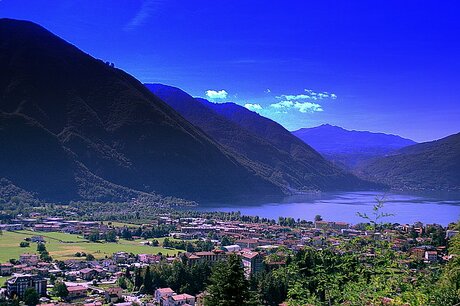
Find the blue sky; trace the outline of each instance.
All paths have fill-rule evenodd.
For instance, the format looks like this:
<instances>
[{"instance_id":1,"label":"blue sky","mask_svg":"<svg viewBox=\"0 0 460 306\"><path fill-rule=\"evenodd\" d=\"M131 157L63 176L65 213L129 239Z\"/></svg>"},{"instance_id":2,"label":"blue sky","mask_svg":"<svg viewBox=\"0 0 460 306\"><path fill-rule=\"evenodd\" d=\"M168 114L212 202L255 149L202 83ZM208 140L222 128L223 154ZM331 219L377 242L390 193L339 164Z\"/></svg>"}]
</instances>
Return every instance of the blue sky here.
<instances>
[{"instance_id":1,"label":"blue sky","mask_svg":"<svg viewBox=\"0 0 460 306\"><path fill-rule=\"evenodd\" d=\"M212 97L215 102L231 101L241 104L277 121L290 130L327 123L353 129L393 133L419 141L427 141L443 137L460 131L460 17L460 5L453 1L279 1L128 0L124 1L0 0L0 17L5 17L30 20L38 23L97 58L112 62L144 82L157 82L177 86L195 96Z\"/></svg>"}]
</instances>

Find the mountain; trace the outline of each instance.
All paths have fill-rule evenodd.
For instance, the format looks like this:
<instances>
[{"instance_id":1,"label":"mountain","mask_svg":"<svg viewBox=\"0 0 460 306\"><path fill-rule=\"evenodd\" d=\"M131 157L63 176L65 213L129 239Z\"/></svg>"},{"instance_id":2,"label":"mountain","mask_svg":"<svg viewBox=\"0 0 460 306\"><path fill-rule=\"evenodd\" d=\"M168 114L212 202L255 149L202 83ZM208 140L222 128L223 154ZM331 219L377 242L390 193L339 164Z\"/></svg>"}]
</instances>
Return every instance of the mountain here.
<instances>
[{"instance_id":1,"label":"mountain","mask_svg":"<svg viewBox=\"0 0 460 306\"><path fill-rule=\"evenodd\" d=\"M423 190L460 190L460 133L438 140L414 145L404 148L392 153L391 155L375 159L363 165L358 169L358 173L364 177L387 184L396 189Z\"/></svg>"},{"instance_id":2,"label":"mountain","mask_svg":"<svg viewBox=\"0 0 460 306\"><path fill-rule=\"evenodd\" d=\"M178 88L159 84L145 84L152 92L166 102L189 121L200 128L214 140L231 152L235 158L269 181L282 189L286 193L302 191L321 190L354 189L369 187L366 183L340 169L336 168L313 149L294 136L280 125L275 122L234 103L221 103L215 104L203 99L194 98Z\"/></svg>"},{"instance_id":3,"label":"mountain","mask_svg":"<svg viewBox=\"0 0 460 306\"><path fill-rule=\"evenodd\" d=\"M195 200L214 200L229 197L266 194L282 194L280 188L260 177L250 168L242 164L200 129L194 126L128 74L88 55L40 26L30 22L7 19L0 19L0 178L10 183L1 186L11 186L34 194L43 199L64 201L80 199L103 200L125 200L135 196L150 194L170 195Z\"/></svg>"},{"instance_id":4,"label":"mountain","mask_svg":"<svg viewBox=\"0 0 460 306\"><path fill-rule=\"evenodd\" d=\"M296 136L311 146L332 162L345 168L351 170L355 169L360 163L370 159L383 156L393 151L415 144L417 142L394 135L381 133L374 133L366 131L361 131L347 130L339 127L326 124L317 127L309 128L304 128L291 132Z\"/></svg>"}]
</instances>

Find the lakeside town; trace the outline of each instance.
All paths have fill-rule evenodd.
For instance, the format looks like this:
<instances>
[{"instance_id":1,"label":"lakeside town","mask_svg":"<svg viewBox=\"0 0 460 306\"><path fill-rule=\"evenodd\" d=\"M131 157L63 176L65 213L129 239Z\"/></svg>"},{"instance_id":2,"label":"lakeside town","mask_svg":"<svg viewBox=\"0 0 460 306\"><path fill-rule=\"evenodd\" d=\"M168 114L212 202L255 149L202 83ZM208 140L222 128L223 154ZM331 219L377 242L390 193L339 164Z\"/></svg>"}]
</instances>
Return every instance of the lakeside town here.
<instances>
[{"instance_id":1,"label":"lakeside town","mask_svg":"<svg viewBox=\"0 0 460 306\"><path fill-rule=\"evenodd\" d=\"M321 216L316 216L314 221L296 220L292 218L281 218L276 221L242 216L236 220L220 219L216 216L192 217L178 217L168 213L160 214L149 222L142 224L126 224L115 222L89 221L33 213L26 217L19 216L0 225L0 243L12 238L11 247L16 252L11 252L1 243L2 253L20 254L13 258L3 258L0 268L0 274L4 283L0 291L1 303L11 305L23 301L26 305L39 304L44 306L74 304L91 306L106 305L205 305L212 267L236 257L248 283L265 273L273 273L286 267L305 249L318 253L328 251L341 256L349 253L368 265L387 256L379 248L388 248L394 262L403 270L408 272L414 282L418 274L440 269L454 257L448 250L449 241L459 232L455 224L445 227L435 224L377 224L372 222L353 225L345 222L322 220ZM97 244L99 250L80 251L70 254L73 246ZM279 294L277 304L290 305L287 301L289 289ZM122 251L125 241L130 242L129 246L143 249L135 251ZM382 303L392 305L393 297L380 297ZM99 251L109 246L121 249L111 253ZM66 246L67 253L56 246ZM268 301L267 305L273 305L273 301Z\"/></svg>"}]
</instances>

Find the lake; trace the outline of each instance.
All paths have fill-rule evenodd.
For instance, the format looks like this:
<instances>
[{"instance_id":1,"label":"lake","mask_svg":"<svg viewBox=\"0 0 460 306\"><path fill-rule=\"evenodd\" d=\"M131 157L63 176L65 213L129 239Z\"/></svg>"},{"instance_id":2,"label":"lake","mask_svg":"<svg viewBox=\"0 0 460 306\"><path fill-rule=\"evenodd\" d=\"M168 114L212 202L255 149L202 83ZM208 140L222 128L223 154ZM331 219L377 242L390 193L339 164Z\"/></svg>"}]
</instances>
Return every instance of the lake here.
<instances>
[{"instance_id":1,"label":"lake","mask_svg":"<svg viewBox=\"0 0 460 306\"><path fill-rule=\"evenodd\" d=\"M223 203L205 203L198 206L195 210L206 211L239 211L244 215L258 216L278 220L279 216L313 220L316 215L321 215L325 221L343 221L355 224L364 221L355 213L359 212L370 214L375 203L375 196L385 196L385 205L383 211L394 215L383 220L395 223L413 223L417 221L446 225L451 222L456 222L460 216L460 193L419 193L369 192L327 192L315 194L289 196L281 200L266 200L258 202Z\"/></svg>"}]
</instances>

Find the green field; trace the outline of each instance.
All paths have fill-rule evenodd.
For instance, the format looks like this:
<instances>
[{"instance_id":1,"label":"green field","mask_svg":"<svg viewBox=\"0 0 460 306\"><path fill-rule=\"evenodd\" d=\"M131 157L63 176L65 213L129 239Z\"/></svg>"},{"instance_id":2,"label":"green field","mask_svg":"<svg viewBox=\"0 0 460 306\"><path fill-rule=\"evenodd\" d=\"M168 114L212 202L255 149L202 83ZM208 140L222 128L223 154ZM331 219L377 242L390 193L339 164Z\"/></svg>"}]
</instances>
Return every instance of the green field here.
<instances>
[{"instance_id":1,"label":"green field","mask_svg":"<svg viewBox=\"0 0 460 306\"><path fill-rule=\"evenodd\" d=\"M110 222L110 226L117 227L124 227L133 228L137 228L141 225L137 224L130 223L116 222ZM108 221L104 221L103 224L108 225L109 225L109 223Z\"/></svg>"},{"instance_id":2,"label":"green field","mask_svg":"<svg viewBox=\"0 0 460 306\"><path fill-rule=\"evenodd\" d=\"M19 243L28 237L35 235L43 235L46 241L46 247L53 259L61 260L74 259L74 254L80 252L91 253L98 259L112 256L112 254L119 251L123 251L136 254L148 253L153 254L161 253L170 255L177 254L178 250L170 249L165 249L161 247L157 247L145 246L140 244L141 240L129 241L121 239L116 243L102 243L90 242L77 235L55 232L42 232L22 231L12 232L4 231L0 238L0 262L5 262L12 258L18 259L19 255L25 253L36 253L36 245L32 242L30 247L24 248L19 247Z\"/></svg>"},{"instance_id":3,"label":"green field","mask_svg":"<svg viewBox=\"0 0 460 306\"><path fill-rule=\"evenodd\" d=\"M0 276L0 287L2 287L8 279L9 278L11 277L8 276Z\"/></svg>"},{"instance_id":4,"label":"green field","mask_svg":"<svg viewBox=\"0 0 460 306\"><path fill-rule=\"evenodd\" d=\"M158 238L154 238L149 240L157 240L160 244L161 246L166 238L167 238L171 241L179 242L181 241L192 242L196 242L200 240L198 239L194 239L186 240L178 239L170 237L162 237Z\"/></svg>"},{"instance_id":5,"label":"green field","mask_svg":"<svg viewBox=\"0 0 460 306\"><path fill-rule=\"evenodd\" d=\"M47 242L51 240L56 240L62 242L85 242L89 241L85 239L81 236L59 232L44 232L34 231L22 230L15 233L17 233L26 235L27 237L36 236L43 236Z\"/></svg>"}]
</instances>

